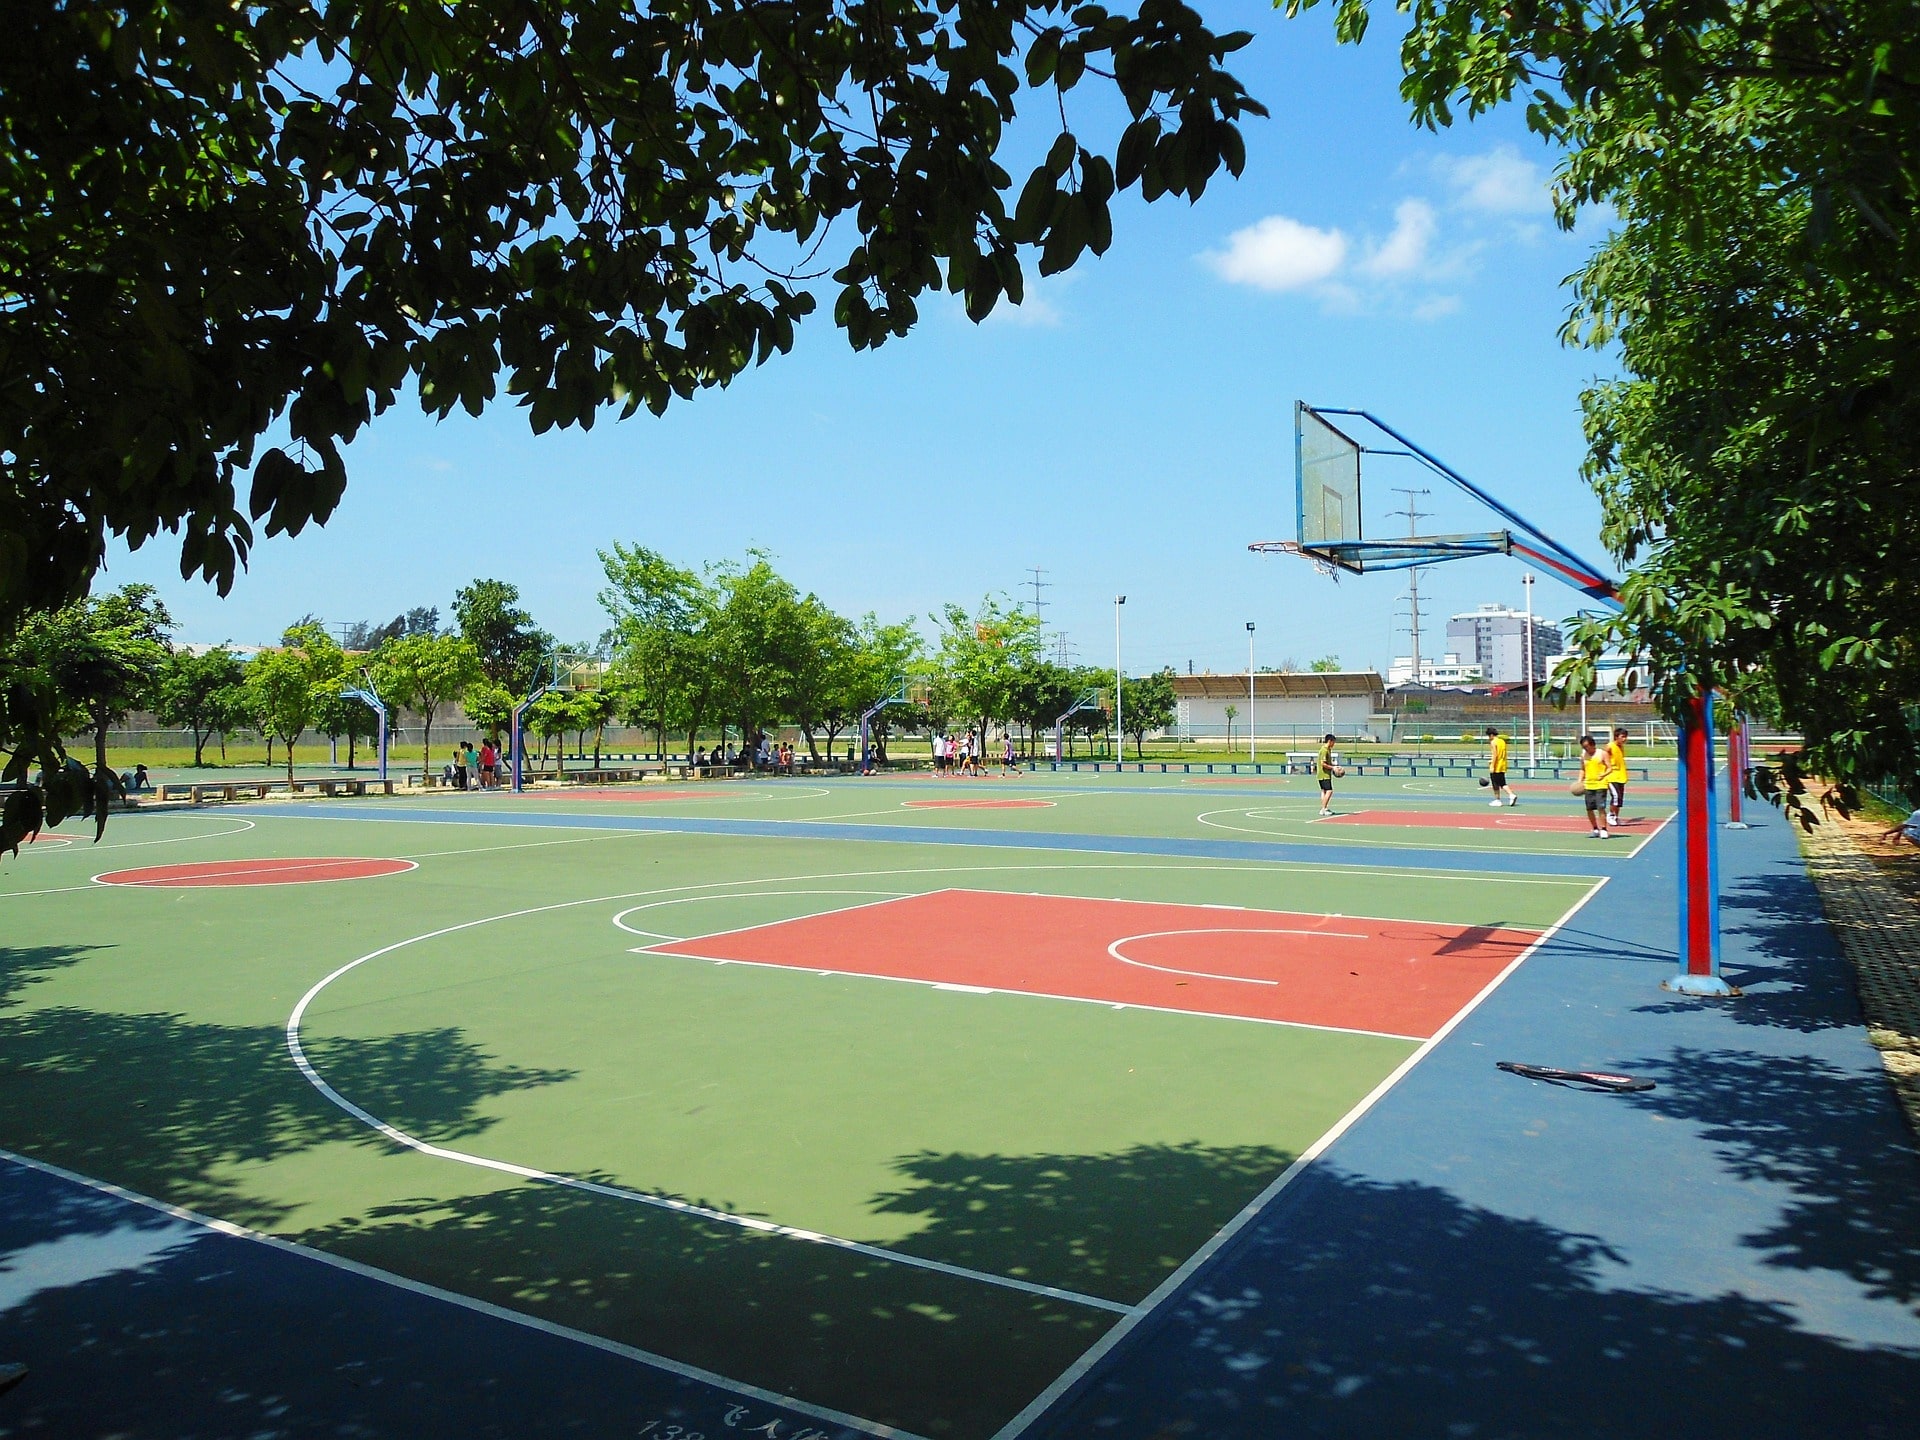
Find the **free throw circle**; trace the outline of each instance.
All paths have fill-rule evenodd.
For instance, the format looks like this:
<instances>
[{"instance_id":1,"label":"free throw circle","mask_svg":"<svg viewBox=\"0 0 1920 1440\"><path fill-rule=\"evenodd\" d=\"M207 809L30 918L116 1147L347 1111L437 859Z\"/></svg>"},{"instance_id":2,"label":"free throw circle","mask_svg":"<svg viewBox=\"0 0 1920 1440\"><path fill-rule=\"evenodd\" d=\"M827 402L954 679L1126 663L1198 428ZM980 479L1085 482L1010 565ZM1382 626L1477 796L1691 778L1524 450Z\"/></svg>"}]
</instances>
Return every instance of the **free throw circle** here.
<instances>
[{"instance_id":1,"label":"free throw circle","mask_svg":"<svg viewBox=\"0 0 1920 1440\"><path fill-rule=\"evenodd\" d=\"M301 884L375 878L417 869L416 861L350 857L303 857L299 858L256 858L145 867L109 872L93 877L99 884L139 888L194 888Z\"/></svg>"}]
</instances>

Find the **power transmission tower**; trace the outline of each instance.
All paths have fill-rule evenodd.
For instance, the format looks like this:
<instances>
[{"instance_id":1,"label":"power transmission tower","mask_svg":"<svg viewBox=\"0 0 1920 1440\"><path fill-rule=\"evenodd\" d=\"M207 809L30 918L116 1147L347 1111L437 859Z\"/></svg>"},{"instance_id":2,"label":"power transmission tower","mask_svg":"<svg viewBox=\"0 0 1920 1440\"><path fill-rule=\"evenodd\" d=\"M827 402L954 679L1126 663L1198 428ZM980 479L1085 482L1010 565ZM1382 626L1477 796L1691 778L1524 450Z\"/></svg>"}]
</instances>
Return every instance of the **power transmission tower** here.
<instances>
[{"instance_id":1,"label":"power transmission tower","mask_svg":"<svg viewBox=\"0 0 1920 1440\"><path fill-rule=\"evenodd\" d=\"M1422 683L1421 644L1421 621L1418 586L1419 567L1408 569L1409 585L1408 601L1410 610L1409 623L1411 642L1412 679L1415 684ZM1391 515L1404 515L1409 521L1408 534L1410 538L1418 535L1418 520L1427 518L1430 513L1417 510L1417 498L1431 494L1430 490L1405 487L1393 487L1395 492L1406 497L1405 509L1387 512Z\"/></svg>"},{"instance_id":2,"label":"power transmission tower","mask_svg":"<svg viewBox=\"0 0 1920 1440\"><path fill-rule=\"evenodd\" d=\"M1037 622L1041 619L1042 609L1047 602L1043 600L1041 592L1046 588L1052 588L1052 582L1045 581L1042 577L1051 572L1041 567L1028 567L1032 576L1032 580L1021 583L1025 585L1030 585L1033 591L1034 616Z\"/></svg>"},{"instance_id":3,"label":"power transmission tower","mask_svg":"<svg viewBox=\"0 0 1920 1440\"><path fill-rule=\"evenodd\" d=\"M1072 644L1066 631L1059 631L1055 637L1057 663L1063 668L1071 666L1073 659Z\"/></svg>"}]
</instances>

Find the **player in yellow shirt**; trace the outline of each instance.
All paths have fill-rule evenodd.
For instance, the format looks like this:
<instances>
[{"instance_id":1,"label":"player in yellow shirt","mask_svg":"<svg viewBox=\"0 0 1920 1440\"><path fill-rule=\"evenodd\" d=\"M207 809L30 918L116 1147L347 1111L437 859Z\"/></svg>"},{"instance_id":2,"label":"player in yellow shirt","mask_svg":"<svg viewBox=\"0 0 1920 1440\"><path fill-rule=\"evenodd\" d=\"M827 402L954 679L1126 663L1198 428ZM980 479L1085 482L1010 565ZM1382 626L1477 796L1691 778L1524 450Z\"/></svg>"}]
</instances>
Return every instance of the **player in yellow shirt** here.
<instances>
[{"instance_id":1,"label":"player in yellow shirt","mask_svg":"<svg viewBox=\"0 0 1920 1440\"><path fill-rule=\"evenodd\" d=\"M1320 818L1333 816L1333 780L1345 773L1335 760L1335 736L1329 732L1324 737L1315 762L1315 769L1322 798Z\"/></svg>"},{"instance_id":2,"label":"player in yellow shirt","mask_svg":"<svg viewBox=\"0 0 1920 1440\"><path fill-rule=\"evenodd\" d=\"M1584 805L1591 828L1590 838L1610 838L1606 817L1609 794L1608 776L1610 765L1608 754L1598 748L1594 737L1589 734L1581 737L1581 771Z\"/></svg>"},{"instance_id":3,"label":"player in yellow shirt","mask_svg":"<svg viewBox=\"0 0 1920 1440\"><path fill-rule=\"evenodd\" d=\"M1604 752L1608 759L1609 811L1608 820L1611 827L1617 828L1620 822L1628 778L1625 745L1628 731L1621 727L1614 727L1611 740Z\"/></svg>"},{"instance_id":4,"label":"player in yellow shirt","mask_svg":"<svg viewBox=\"0 0 1920 1440\"><path fill-rule=\"evenodd\" d=\"M1509 742L1496 726L1488 726L1485 732L1489 739L1490 751L1488 783L1492 790L1493 798L1490 803L1493 808L1516 805L1518 797L1509 786L1507 780L1507 770Z\"/></svg>"}]
</instances>

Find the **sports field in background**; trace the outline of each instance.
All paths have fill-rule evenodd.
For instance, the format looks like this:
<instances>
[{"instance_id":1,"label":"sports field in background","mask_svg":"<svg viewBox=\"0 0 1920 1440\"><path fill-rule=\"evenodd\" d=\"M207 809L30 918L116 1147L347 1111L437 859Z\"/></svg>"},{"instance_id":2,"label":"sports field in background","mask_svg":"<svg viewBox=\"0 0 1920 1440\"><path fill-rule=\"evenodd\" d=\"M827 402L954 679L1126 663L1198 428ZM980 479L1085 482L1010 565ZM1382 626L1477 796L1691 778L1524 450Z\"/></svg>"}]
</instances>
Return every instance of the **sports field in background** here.
<instances>
[{"instance_id":1,"label":"sports field in background","mask_svg":"<svg viewBox=\"0 0 1920 1440\"><path fill-rule=\"evenodd\" d=\"M1671 786L1643 785L1620 839L1593 842L1562 787L1543 783L1510 810L1456 780L1348 779L1327 822L1308 777L1039 776L1002 779L776 780L155 809L115 818L99 846L56 831L1 866L0 1148L698 1370L845 1426L939 1437L990 1437L1148 1307L1269 1192L1638 851L1668 818Z\"/></svg>"}]
</instances>

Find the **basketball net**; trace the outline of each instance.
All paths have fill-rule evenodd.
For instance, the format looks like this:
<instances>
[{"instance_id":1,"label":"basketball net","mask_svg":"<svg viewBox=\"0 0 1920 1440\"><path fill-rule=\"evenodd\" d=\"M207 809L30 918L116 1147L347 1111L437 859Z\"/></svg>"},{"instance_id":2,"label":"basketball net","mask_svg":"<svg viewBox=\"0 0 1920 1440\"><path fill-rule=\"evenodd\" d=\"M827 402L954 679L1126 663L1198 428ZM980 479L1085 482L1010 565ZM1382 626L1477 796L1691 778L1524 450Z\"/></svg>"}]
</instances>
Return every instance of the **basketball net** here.
<instances>
[{"instance_id":1,"label":"basketball net","mask_svg":"<svg viewBox=\"0 0 1920 1440\"><path fill-rule=\"evenodd\" d=\"M1308 560L1319 575L1339 582L1338 567L1320 555L1307 550L1297 541L1270 541L1256 543L1248 547L1258 553L1275 553L1289 555Z\"/></svg>"}]
</instances>

